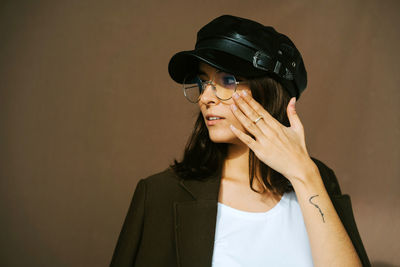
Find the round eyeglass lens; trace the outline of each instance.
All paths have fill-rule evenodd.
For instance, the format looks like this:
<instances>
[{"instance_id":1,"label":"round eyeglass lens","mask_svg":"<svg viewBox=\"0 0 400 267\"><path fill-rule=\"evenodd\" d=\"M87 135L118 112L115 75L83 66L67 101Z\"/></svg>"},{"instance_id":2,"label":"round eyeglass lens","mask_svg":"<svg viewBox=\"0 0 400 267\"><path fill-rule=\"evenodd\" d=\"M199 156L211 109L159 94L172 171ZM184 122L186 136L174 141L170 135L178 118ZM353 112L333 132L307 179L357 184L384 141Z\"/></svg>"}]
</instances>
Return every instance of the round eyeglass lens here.
<instances>
[{"instance_id":1,"label":"round eyeglass lens","mask_svg":"<svg viewBox=\"0 0 400 267\"><path fill-rule=\"evenodd\" d=\"M201 92L202 85L201 80L196 76L198 75L188 74L190 75L186 76L183 82L183 88L185 97L192 103L196 103L199 99Z\"/></svg>"},{"instance_id":2,"label":"round eyeglass lens","mask_svg":"<svg viewBox=\"0 0 400 267\"><path fill-rule=\"evenodd\" d=\"M216 95L221 99L227 100L227 99L231 98L236 89L237 85L237 83L234 75L224 72L220 71L215 74L215 76L214 81L216 85Z\"/></svg>"}]
</instances>

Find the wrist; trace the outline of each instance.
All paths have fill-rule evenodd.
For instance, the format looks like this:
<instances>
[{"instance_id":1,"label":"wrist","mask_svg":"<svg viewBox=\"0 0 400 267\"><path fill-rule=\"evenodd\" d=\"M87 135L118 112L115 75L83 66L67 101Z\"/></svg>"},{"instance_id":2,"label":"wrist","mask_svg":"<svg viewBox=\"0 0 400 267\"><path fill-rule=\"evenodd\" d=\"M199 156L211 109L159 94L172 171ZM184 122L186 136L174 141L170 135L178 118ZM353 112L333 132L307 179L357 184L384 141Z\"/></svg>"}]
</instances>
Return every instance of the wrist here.
<instances>
[{"instance_id":1,"label":"wrist","mask_svg":"<svg viewBox=\"0 0 400 267\"><path fill-rule=\"evenodd\" d=\"M311 160L308 163L304 164L304 170L295 177L291 182L294 188L298 187L298 188L302 187L303 188L319 186L323 185L323 183L322 178L317 165Z\"/></svg>"}]
</instances>

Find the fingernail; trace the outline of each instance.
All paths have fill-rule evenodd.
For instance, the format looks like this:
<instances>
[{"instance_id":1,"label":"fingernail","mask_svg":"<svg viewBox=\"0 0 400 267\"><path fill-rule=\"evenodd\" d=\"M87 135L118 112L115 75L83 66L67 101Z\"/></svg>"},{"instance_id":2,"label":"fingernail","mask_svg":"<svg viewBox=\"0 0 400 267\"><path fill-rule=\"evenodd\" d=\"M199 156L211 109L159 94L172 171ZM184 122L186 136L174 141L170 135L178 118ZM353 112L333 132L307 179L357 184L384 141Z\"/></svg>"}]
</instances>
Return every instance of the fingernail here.
<instances>
[{"instance_id":1,"label":"fingernail","mask_svg":"<svg viewBox=\"0 0 400 267\"><path fill-rule=\"evenodd\" d=\"M233 130L237 129L232 125L230 125L230 128Z\"/></svg>"},{"instance_id":2,"label":"fingernail","mask_svg":"<svg viewBox=\"0 0 400 267\"><path fill-rule=\"evenodd\" d=\"M238 93L236 91L233 95L234 98L237 99L240 97Z\"/></svg>"},{"instance_id":3,"label":"fingernail","mask_svg":"<svg viewBox=\"0 0 400 267\"><path fill-rule=\"evenodd\" d=\"M232 109L236 111L237 110L237 106L235 104L231 104Z\"/></svg>"},{"instance_id":4,"label":"fingernail","mask_svg":"<svg viewBox=\"0 0 400 267\"><path fill-rule=\"evenodd\" d=\"M245 89L243 92L242 90L242 94L243 96L247 96L248 94Z\"/></svg>"}]
</instances>

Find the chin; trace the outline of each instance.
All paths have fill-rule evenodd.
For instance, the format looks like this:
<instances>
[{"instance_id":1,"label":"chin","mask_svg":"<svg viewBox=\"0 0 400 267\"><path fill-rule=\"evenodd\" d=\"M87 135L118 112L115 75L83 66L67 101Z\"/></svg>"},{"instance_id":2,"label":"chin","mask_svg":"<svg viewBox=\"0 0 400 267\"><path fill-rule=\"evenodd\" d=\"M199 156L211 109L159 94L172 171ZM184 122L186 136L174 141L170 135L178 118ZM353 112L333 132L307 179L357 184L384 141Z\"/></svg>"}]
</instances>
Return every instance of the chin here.
<instances>
[{"instance_id":1,"label":"chin","mask_svg":"<svg viewBox=\"0 0 400 267\"><path fill-rule=\"evenodd\" d=\"M211 129L213 130L209 130L209 137L212 142L217 143L237 143L238 139L235 134L232 133L230 129L228 130L223 129L219 130L217 130Z\"/></svg>"}]
</instances>

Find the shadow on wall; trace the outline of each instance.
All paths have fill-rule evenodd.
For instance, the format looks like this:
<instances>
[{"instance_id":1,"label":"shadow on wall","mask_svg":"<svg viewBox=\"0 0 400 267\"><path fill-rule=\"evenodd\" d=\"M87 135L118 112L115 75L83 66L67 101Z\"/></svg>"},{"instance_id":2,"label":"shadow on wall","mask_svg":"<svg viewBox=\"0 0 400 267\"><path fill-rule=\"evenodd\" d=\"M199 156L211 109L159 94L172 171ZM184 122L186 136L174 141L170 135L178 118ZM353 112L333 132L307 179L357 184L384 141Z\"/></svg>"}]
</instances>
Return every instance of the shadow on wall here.
<instances>
[{"instance_id":1,"label":"shadow on wall","mask_svg":"<svg viewBox=\"0 0 400 267\"><path fill-rule=\"evenodd\" d=\"M371 266L374 267L400 267L399 265L395 265L387 263L380 261L375 261L371 263Z\"/></svg>"}]
</instances>

